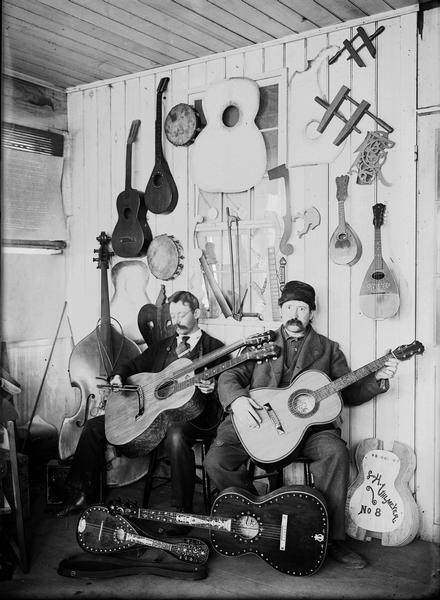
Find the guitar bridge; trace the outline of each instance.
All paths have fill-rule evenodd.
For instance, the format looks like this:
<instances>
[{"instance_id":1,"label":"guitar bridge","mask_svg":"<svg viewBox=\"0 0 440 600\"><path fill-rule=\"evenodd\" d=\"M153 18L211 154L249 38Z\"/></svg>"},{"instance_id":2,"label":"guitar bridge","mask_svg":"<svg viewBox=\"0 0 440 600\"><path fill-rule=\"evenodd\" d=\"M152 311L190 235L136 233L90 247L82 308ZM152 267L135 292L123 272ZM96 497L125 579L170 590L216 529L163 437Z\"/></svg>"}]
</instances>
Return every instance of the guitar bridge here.
<instances>
[{"instance_id":1,"label":"guitar bridge","mask_svg":"<svg viewBox=\"0 0 440 600\"><path fill-rule=\"evenodd\" d=\"M278 417L273 409L270 404L271 403L266 403L262 406L266 411L270 419L275 426L277 433L281 435L285 434L285 430L284 430Z\"/></svg>"}]
</instances>

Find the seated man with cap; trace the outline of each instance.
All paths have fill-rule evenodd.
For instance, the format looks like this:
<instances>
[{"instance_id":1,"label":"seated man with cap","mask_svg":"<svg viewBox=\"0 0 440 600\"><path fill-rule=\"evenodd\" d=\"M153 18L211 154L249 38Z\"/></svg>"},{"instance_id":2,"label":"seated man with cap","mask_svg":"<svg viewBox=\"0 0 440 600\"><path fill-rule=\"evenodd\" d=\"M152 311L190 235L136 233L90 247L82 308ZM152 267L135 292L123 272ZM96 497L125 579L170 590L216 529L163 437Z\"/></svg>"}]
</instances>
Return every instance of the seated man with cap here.
<instances>
[{"instance_id":1,"label":"seated man with cap","mask_svg":"<svg viewBox=\"0 0 440 600\"><path fill-rule=\"evenodd\" d=\"M345 356L336 342L316 332L312 326L313 316L315 309L315 289L308 284L298 281L288 281L283 289L279 302L281 309L282 325L276 332L275 343L281 347L281 355L274 361L260 363L248 361L226 371L219 377L218 386L219 398L228 415L218 429L216 437L205 459L205 468L219 492L232 485L257 494L247 468L248 455L235 432L230 413L243 424L253 428L258 427L261 421L259 404L249 397L248 390L262 387L287 388L297 375L306 370L318 370L328 375L332 381L350 372ZM291 458L302 456L311 460L310 469L313 476L315 488L323 494L327 503L329 518L329 536L328 555L349 568L362 568L367 565L365 560L345 545L345 506L349 472L349 456L345 441L341 437L340 422L309 426ZM344 404L348 406L360 405L389 388L388 380L393 377L397 369L398 360L393 358L376 372L345 388L341 393Z\"/></svg>"}]
</instances>

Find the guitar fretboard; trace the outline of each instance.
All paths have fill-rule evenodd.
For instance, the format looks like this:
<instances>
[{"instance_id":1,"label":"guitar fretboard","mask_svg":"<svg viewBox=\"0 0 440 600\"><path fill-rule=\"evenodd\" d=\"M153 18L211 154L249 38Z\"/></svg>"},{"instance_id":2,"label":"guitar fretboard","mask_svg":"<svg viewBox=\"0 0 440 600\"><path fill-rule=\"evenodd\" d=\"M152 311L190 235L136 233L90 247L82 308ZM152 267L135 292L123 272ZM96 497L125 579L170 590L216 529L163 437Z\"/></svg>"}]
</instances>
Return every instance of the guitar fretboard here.
<instances>
[{"instance_id":1,"label":"guitar fretboard","mask_svg":"<svg viewBox=\"0 0 440 600\"><path fill-rule=\"evenodd\" d=\"M232 519L202 515L171 512L153 509L139 509L136 511L130 511L130 516L141 519L145 519L149 520L175 524L183 524L206 529L213 529L221 531L230 531L231 527Z\"/></svg>"},{"instance_id":2,"label":"guitar fretboard","mask_svg":"<svg viewBox=\"0 0 440 600\"><path fill-rule=\"evenodd\" d=\"M318 403L333 394L341 390L358 381L371 373L375 372L383 366L389 358L394 356L390 353L354 371L350 372L318 389L313 394Z\"/></svg>"}]
</instances>

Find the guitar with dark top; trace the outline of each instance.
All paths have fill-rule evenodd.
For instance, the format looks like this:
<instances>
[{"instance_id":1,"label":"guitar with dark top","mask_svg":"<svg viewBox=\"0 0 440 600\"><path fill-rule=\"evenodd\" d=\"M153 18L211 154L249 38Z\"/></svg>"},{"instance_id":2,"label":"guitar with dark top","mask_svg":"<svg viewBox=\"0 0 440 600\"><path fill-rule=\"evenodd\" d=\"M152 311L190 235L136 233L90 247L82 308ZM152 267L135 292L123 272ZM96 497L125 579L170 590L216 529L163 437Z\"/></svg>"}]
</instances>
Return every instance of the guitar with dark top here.
<instances>
[{"instance_id":1,"label":"guitar with dark top","mask_svg":"<svg viewBox=\"0 0 440 600\"><path fill-rule=\"evenodd\" d=\"M125 190L119 194L116 201L118 214L118 220L112 235L112 244L114 252L119 256L125 258L145 257L149 245L153 238L152 233L148 224L144 199L144 194L132 188L131 183L132 157L132 145L136 138L141 122L140 120L134 120L131 124L126 147L126 159Z\"/></svg>"},{"instance_id":2,"label":"guitar with dark top","mask_svg":"<svg viewBox=\"0 0 440 600\"><path fill-rule=\"evenodd\" d=\"M323 563L326 553L328 534L328 516L324 498L319 491L309 486L286 486L262 496L255 496L241 489L232 487L224 490L214 500L210 515L196 515L152 509L132 508L116 503L109 504L109 513L134 518L197 527L210 530L210 540L213 547L218 553L228 557L233 557L251 553L261 558L278 571L295 576L307 576L316 573Z\"/></svg>"},{"instance_id":3,"label":"guitar with dark top","mask_svg":"<svg viewBox=\"0 0 440 600\"><path fill-rule=\"evenodd\" d=\"M234 366L248 360L261 361L279 356L280 348L271 342L263 344L260 348L246 350L237 356L208 369L204 367L249 342L242 341L230 346L224 346L193 361L182 356L158 373L138 373L127 378L127 385L112 390L107 399L105 415L105 428L108 441L120 447L123 453L128 456L145 456L155 448L165 436L167 430L173 423L191 420L201 413L205 405L205 399L195 394L196 384L205 379L209 379ZM270 335L274 332L267 332L256 336ZM195 371L203 368L203 371L194 374Z\"/></svg>"},{"instance_id":4,"label":"guitar with dark top","mask_svg":"<svg viewBox=\"0 0 440 600\"><path fill-rule=\"evenodd\" d=\"M155 164L145 191L145 203L147 209L156 214L168 214L172 212L176 206L178 198L178 191L162 149L162 94L166 91L170 77L165 77L160 80L157 90L156 110L155 133Z\"/></svg>"},{"instance_id":5,"label":"guitar with dark top","mask_svg":"<svg viewBox=\"0 0 440 600\"><path fill-rule=\"evenodd\" d=\"M373 206L373 213L374 217L373 222L375 230L374 258L368 269L363 281L360 291L360 308L363 314L368 317L376 320L380 320L392 317L397 313L400 303L400 298L397 284L388 266L382 256L381 233L381 228L386 207L384 204L378 203Z\"/></svg>"},{"instance_id":6,"label":"guitar with dark top","mask_svg":"<svg viewBox=\"0 0 440 600\"><path fill-rule=\"evenodd\" d=\"M329 243L329 254L334 263L342 265L354 265L359 259L362 253L362 245L360 239L345 219L344 203L347 197L347 192L349 179L348 175L336 177L336 183L337 189L336 193L338 204L339 223L332 236Z\"/></svg>"},{"instance_id":7,"label":"guitar with dark top","mask_svg":"<svg viewBox=\"0 0 440 600\"><path fill-rule=\"evenodd\" d=\"M287 459L298 446L309 427L333 422L341 413L343 405L339 391L377 371L392 357L404 361L416 354L422 354L425 348L420 342L415 341L408 345L401 346L370 363L333 381L329 379L328 375L318 370L308 370L299 374L287 388L256 388L249 391L250 397L262 407L258 412L261 419L259 427L252 428L241 422L232 415L233 424L240 441L251 458L258 463L275 463Z\"/></svg>"},{"instance_id":8,"label":"guitar with dark top","mask_svg":"<svg viewBox=\"0 0 440 600\"><path fill-rule=\"evenodd\" d=\"M81 548L87 552L94 554L119 554L130 550L152 548L163 550L181 561L201 565L207 562L210 552L208 544L204 541L197 538L187 538L166 541L142 535L140 530L119 514L111 514L106 506L93 505L82 511L77 524L77 541Z\"/></svg>"}]
</instances>

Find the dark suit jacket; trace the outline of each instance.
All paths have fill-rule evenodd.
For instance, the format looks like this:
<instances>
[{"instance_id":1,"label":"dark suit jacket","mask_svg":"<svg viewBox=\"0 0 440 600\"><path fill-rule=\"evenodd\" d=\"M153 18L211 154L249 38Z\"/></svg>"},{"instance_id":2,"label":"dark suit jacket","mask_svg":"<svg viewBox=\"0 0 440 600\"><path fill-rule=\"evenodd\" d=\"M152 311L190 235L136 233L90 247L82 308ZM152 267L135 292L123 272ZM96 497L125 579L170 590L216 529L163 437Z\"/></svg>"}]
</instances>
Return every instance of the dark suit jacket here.
<instances>
[{"instance_id":1,"label":"dark suit jacket","mask_svg":"<svg viewBox=\"0 0 440 600\"><path fill-rule=\"evenodd\" d=\"M119 374L124 382L130 376L139 373L156 373L162 371L165 367L169 354L175 346L175 335L162 340L148 348L141 354L119 367L111 376ZM215 426L219 421L223 411L218 399L217 390L210 394L202 394L197 388L195 394L202 398L205 408L201 414L192 421L195 425L204 429L208 429ZM224 346L222 342L206 333L202 329L202 335L195 347L191 353L191 357L196 358L200 355L205 355ZM209 364L208 368L227 360L226 356ZM196 372L203 370L199 368Z\"/></svg>"},{"instance_id":2,"label":"dark suit jacket","mask_svg":"<svg viewBox=\"0 0 440 600\"><path fill-rule=\"evenodd\" d=\"M263 387L279 387L282 380L282 376L284 360L284 343L280 327L276 332L274 343L281 347L281 355L275 360L268 361L258 364L254 361L248 361L226 371L219 376L218 389L220 401L225 409L239 396L249 396L248 390ZM310 331L299 354L293 373L292 380L303 371L312 369L321 371L328 375L330 379L334 380L350 372L345 357L338 344L310 328ZM382 393L388 389L389 384L383 389L375 378L373 373L341 391L342 398L346 405L358 405L362 404L378 394Z\"/></svg>"}]
</instances>

